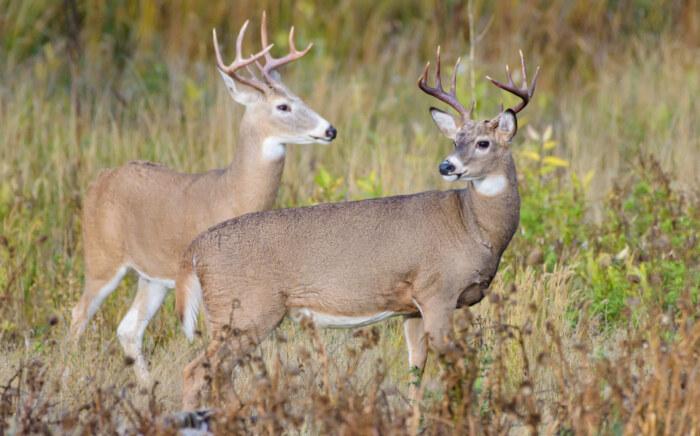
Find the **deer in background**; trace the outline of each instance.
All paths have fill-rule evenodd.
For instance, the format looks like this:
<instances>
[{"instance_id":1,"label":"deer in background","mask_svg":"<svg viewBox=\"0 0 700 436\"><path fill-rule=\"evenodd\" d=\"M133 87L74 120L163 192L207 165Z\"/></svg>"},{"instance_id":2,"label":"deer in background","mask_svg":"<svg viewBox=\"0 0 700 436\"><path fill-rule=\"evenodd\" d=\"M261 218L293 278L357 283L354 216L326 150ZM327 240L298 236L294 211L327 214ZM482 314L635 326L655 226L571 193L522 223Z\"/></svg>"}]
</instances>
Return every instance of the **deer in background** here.
<instances>
[{"instance_id":1,"label":"deer in background","mask_svg":"<svg viewBox=\"0 0 700 436\"><path fill-rule=\"evenodd\" d=\"M215 368L226 355L235 359L262 342L286 315L296 322L308 317L318 328L346 328L366 325L402 314L410 367L419 366L421 375L427 358L428 344L439 354L451 341L454 310L480 302L496 273L501 256L518 227L520 203L515 165L508 147L517 130L516 114L528 104L534 92L539 67L529 89L522 55L523 88L516 88L507 69L508 85L486 77L497 86L522 98L520 104L482 123L471 119L474 101L469 111L457 101L455 89L456 64L449 93L442 89L438 47L435 89L427 86L428 64L418 83L423 91L457 109L459 117L431 107L432 118L444 135L454 141L455 148L439 167L440 174L449 181L464 180L468 184L463 190L437 191L360 201L251 213L222 223L197 236L183 254L176 279L176 309L188 338L192 339L201 302L212 338L209 348L184 369L183 405L186 410L198 408L209 368ZM238 332L238 341L226 341L221 334L224 330Z\"/></svg>"},{"instance_id":2,"label":"deer in background","mask_svg":"<svg viewBox=\"0 0 700 436\"><path fill-rule=\"evenodd\" d=\"M298 52L293 43L294 27L289 34L290 53L281 58L273 58L269 53L265 17L263 13L261 32L263 50L248 58L243 58L241 45L248 22L241 28L236 43L236 57L232 64L225 66L220 55L215 29L213 37L219 71L233 99L247 108L242 119L234 160L227 168L198 174L185 174L174 171L163 165L146 162L133 162L115 169L104 170L88 188L83 211L83 229L86 269L84 294L72 312L71 336L76 342L85 331L88 322L108 295L115 289L128 269L132 269L139 275L138 290L133 304L119 325L117 334L126 355L132 357L137 375L143 380L148 380L148 369L141 350L144 332L151 319L162 304L169 288L174 288L179 257L194 237L211 226L224 220L250 212L271 209L275 201L285 161L286 144L320 143L329 144L336 136L336 129L281 83L275 69L307 55L313 44ZM263 78L258 78L249 68L255 62ZM239 73L245 66L251 75L244 76ZM266 64L262 67L258 61L264 58Z\"/></svg>"}]
</instances>

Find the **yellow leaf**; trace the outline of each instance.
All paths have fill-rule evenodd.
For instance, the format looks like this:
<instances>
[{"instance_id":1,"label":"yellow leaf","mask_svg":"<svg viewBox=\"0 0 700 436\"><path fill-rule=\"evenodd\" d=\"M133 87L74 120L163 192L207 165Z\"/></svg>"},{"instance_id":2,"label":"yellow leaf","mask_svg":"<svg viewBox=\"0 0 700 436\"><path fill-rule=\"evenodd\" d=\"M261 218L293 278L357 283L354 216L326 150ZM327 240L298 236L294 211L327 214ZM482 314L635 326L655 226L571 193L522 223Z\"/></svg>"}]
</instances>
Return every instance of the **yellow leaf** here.
<instances>
[{"instance_id":1,"label":"yellow leaf","mask_svg":"<svg viewBox=\"0 0 700 436\"><path fill-rule=\"evenodd\" d=\"M565 167L569 165L568 161L565 160L557 157L552 156L548 156L541 160L544 164L561 167Z\"/></svg>"},{"instance_id":2,"label":"yellow leaf","mask_svg":"<svg viewBox=\"0 0 700 436\"><path fill-rule=\"evenodd\" d=\"M573 186L576 189L580 189L582 188L580 180L578 176L575 172L572 171L571 174L571 178Z\"/></svg>"},{"instance_id":3,"label":"yellow leaf","mask_svg":"<svg viewBox=\"0 0 700 436\"><path fill-rule=\"evenodd\" d=\"M544 150L549 150L553 148L557 145L557 141L551 140L546 142L543 145Z\"/></svg>"},{"instance_id":4,"label":"yellow leaf","mask_svg":"<svg viewBox=\"0 0 700 436\"><path fill-rule=\"evenodd\" d=\"M583 182L584 186L588 186L592 180L595 174L595 171L593 170L589 170L584 177Z\"/></svg>"},{"instance_id":5,"label":"yellow leaf","mask_svg":"<svg viewBox=\"0 0 700 436\"><path fill-rule=\"evenodd\" d=\"M540 155L532 151L524 151L523 150L522 155L530 159L539 162L540 160Z\"/></svg>"},{"instance_id":6,"label":"yellow leaf","mask_svg":"<svg viewBox=\"0 0 700 436\"><path fill-rule=\"evenodd\" d=\"M189 78L186 78L185 83L184 89L185 93L185 98L189 101L197 101L202 97L203 93L203 89L198 87L196 83Z\"/></svg>"}]
</instances>

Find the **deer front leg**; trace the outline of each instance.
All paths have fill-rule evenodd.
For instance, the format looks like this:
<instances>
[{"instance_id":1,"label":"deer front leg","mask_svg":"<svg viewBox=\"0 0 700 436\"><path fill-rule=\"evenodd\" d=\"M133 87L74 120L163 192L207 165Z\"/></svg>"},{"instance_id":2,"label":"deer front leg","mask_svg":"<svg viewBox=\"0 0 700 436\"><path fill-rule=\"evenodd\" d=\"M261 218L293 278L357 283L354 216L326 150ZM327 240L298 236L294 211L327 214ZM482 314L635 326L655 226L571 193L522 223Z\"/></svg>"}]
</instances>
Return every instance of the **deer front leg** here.
<instances>
[{"instance_id":1,"label":"deer front leg","mask_svg":"<svg viewBox=\"0 0 700 436\"><path fill-rule=\"evenodd\" d=\"M408 396L411 401L415 400L418 390L419 384L422 378L425 366L427 355L427 338L425 334L424 319L418 314L404 315L404 331L408 353L408 360L410 372L409 379L409 392Z\"/></svg>"},{"instance_id":2,"label":"deer front leg","mask_svg":"<svg viewBox=\"0 0 700 436\"><path fill-rule=\"evenodd\" d=\"M145 331L150 321L161 306L168 292L168 288L163 284L149 280L141 276L138 282L138 291L132 306L121 322L117 330L118 338L126 355L134 358L134 369L139 379L143 382L149 382L149 377L148 367L142 353L142 344Z\"/></svg>"},{"instance_id":3,"label":"deer front leg","mask_svg":"<svg viewBox=\"0 0 700 436\"><path fill-rule=\"evenodd\" d=\"M431 349L438 355L444 354L447 350L453 339L453 324L454 312L456 305L456 301L447 301L441 300L439 301L430 301L425 304L422 311L424 319L425 331L428 338Z\"/></svg>"}]
</instances>

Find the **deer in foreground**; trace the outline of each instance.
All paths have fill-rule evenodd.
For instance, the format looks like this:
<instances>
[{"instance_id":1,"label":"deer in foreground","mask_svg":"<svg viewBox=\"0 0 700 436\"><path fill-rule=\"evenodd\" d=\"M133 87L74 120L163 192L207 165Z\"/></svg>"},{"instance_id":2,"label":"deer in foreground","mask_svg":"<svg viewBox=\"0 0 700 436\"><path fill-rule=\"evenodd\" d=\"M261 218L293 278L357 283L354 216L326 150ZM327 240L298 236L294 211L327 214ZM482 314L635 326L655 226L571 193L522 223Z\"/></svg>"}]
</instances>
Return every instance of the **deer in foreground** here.
<instances>
[{"instance_id":1,"label":"deer in foreground","mask_svg":"<svg viewBox=\"0 0 700 436\"><path fill-rule=\"evenodd\" d=\"M236 59L226 67L220 55L215 29L213 35L218 68L233 99L246 107L242 121L234 159L228 167L197 174L182 174L161 165L148 162L132 162L116 169L104 170L89 187L84 203L83 215L86 273L84 294L73 310L71 333L75 342L82 336L90 319L130 268L139 275L137 295L132 306L118 327L118 337L127 356L132 356L137 375L143 380L148 380L148 370L141 351L144 332L151 319L162 304L169 288L174 287L179 258L194 237L211 226L224 220L254 211L271 209L275 201L285 161L286 144L320 143L329 144L336 136L336 129L327 121L313 111L281 82L275 69L307 55L313 44L298 52L293 43L294 27L289 34L290 53L281 58L274 58L268 53L273 45L268 45L264 13L260 31L264 49L249 58L243 58L241 45L248 22L240 29L236 44ZM260 69L261 79L248 69L250 77L239 74L242 68L249 68L253 63ZM264 58L264 67L258 61Z\"/></svg>"},{"instance_id":2,"label":"deer in foreground","mask_svg":"<svg viewBox=\"0 0 700 436\"><path fill-rule=\"evenodd\" d=\"M429 344L438 354L450 344L454 309L479 303L494 277L502 254L518 227L520 203L515 166L508 146L517 131L516 114L527 105L534 92L539 67L528 90L525 64L521 54L523 88L516 88L507 69L508 85L487 77L493 84L521 98L520 104L482 123L471 119L474 102L469 110L460 104L455 94L456 64L449 93L442 89L438 47L435 88L427 86L428 65L417 83L424 92L452 106L459 113L458 117L432 107L429 112L443 134L454 141L455 149L438 168L445 180L469 182L463 190L437 191L352 202L252 213L216 225L194 239L182 257L176 279L176 309L188 338L192 339L200 303L202 303L212 341L207 350L184 369L183 408L188 411L199 406L209 367L216 368L224 355L237 359L261 342L287 316L296 322L308 317L319 328L347 328L365 325L402 314L410 367L418 366L422 375ZM240 341L224 341L221 331L237 331Z\"/></svg>"}]
</instances>

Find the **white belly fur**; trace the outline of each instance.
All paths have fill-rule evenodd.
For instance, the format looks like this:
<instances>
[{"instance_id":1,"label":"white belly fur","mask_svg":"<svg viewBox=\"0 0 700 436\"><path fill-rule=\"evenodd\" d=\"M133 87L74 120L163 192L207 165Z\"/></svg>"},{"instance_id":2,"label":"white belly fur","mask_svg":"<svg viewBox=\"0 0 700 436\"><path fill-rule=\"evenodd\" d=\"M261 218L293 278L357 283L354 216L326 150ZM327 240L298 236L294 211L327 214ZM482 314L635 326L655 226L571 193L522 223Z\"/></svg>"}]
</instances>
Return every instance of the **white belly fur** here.
<instances>
[{"instance_id":1,"label":"white belly fur","mask_svg":"<svg viewBox=\"0 0 700 436\"><path fill-rule=\"evenodd\" d=\"M315 312L308 308L294 308L289 311L288 315L291 320L298 323L304 318L307 317L313 321L317 328L349 328L360 327L375 323L384 319L398 315L400 313L392 312L382 312L369 316L353 317L330 315L325 313Z\"/></svg>"}]
</instances>

